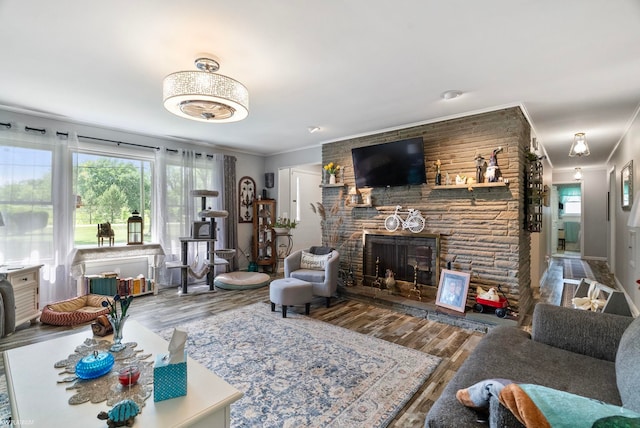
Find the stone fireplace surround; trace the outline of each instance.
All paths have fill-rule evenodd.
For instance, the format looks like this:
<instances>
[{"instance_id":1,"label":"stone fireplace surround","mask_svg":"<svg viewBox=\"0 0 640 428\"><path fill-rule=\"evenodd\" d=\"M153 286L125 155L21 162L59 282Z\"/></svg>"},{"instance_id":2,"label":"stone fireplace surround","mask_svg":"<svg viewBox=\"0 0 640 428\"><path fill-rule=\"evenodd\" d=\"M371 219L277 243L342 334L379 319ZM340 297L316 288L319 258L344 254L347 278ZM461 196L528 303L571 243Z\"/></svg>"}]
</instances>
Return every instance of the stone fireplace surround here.
<instances>
[{"instance_id":1,"label":"stone fireplace surround","mask_svg":"<svg viewBox=\"0 0 640 428\"><path fill-rule=\"evenodd\" d=\"M451 269L470 273L471 277L467 304L472 305L477 285L486 288L501 285L514 308L526 311L532 303L530 280L530 234L524 227L524 173L530 142L530 126L519 107L505 109L325 144L322 148L323 165L333 161L344 167L337 181L344 186L323 186L322 204L326 207L337 206L336 217L340 218L339 242L334 245L341 252L341 269L353 269L357 285L362 285L373 272L371 266L365 264L365 244L364 233L385 235L384 218L393 213L396 205L420 210L427 223L423 233L440 236L437 257L434 261L436 272L446 267L446 261L454 259ZM371 189L371 206L350 206L347 199L349 189L354 183L351 148L415 137L423 136L428 183L423 185ZM480 153L486 160L496 147L504 148L497 158L502 177L510 183L501 187L479 187L469 191L466 186L451 189L435 185L435 161L440 159L443 177L447 172L453 180L457 174L475 177L475 157ZM408 266L404 272L396 266L400 278L410 276L413 284L413 269ZM331 228L333 223L329 220L324 228ZM398 231L393 236L402 236Z\"/></svg>"}]
</instances>

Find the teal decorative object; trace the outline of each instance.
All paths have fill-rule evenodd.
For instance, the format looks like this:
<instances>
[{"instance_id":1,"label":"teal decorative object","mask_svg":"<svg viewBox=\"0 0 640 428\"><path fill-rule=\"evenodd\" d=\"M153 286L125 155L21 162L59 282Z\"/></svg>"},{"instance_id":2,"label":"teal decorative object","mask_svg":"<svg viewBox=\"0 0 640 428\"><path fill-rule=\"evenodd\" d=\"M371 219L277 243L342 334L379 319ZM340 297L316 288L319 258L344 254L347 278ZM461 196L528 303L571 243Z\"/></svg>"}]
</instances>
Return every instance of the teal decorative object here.
<instances>
[{"instance_id":1,"label":"teal decorative object","mask_svg":"<svg viewBox=\"0 0 640 428\"><path fill-rule=\"evenodd\" d=\"M113 355L107 352L98 353L98 351L94 351L93 353L81 359L76 365L75 372L77 376L82 379L93 379L104 375L110 372L115 362Z\"/></svg>"},{"instance_id":2,"label":"teal decorative object","mask_svg":"<svg viewBox=\"0 0 640 428\"><path fill-rule=\"evenodd\" d=\"M102 420L106 420L109 427L133 426L135 417L140 413L140 408L133 400L125 399L115 404L109 412L100 412L97 417Z\"/></svg>"}]
</instances>

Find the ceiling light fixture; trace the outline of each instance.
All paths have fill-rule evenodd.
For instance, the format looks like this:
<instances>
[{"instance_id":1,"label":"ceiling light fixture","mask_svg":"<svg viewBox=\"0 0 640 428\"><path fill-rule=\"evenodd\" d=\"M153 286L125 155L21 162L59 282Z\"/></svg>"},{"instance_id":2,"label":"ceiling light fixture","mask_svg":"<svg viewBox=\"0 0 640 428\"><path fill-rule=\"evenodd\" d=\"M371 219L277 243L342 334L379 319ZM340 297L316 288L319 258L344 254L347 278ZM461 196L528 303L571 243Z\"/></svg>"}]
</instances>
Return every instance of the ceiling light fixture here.
<instances>
[{"instance_id":1,"label":"ceiling light fixture","mask_svg":"<svg viewBox=\"0 0 640 428\"><path fill-rule=\"evenodd\" d=\"M572 157L577 157L586 156L590 155L590 151L586 140L585 133L581 133L574 134L574 139L570 149L569 156Z\"/></svg>"},{"instance_id":2,"label":"ceiling light fixture","mask_svg":"<svg viewBox=\"0 0 640 428\"><path fill-rule=\"evenodd\" d=\"M214 73L219 70L219 63L213 59L205 58L199 58L194 62L199 71L184 71L173 73L165 77L163 84L163 102L166 109L172 113L184 118L205 122L212 122L219 123L240 121L248 116L249 97L247 88L239 82L226 76Z\"/></svg>"},{"instance_id":3,"label":"ceiling light fixture","mask_svg":"<svg viewBox=\"0 0 640 428\"><path fill-rule=\"evenodd\" d=\"M583 179L583 174L580 167L576 167L575 169L574 178L575 180L579 181Z\"/></svg>"},{"instance_id":4,"label":"ceiling light fixture","mask_svg":"<svg viewBox=\"0 0 640 428\"><path fill-rule=\"evenodd\" d=\"M317 126L312 126L308 127L308 132L312 134L317 132L321 130L321 128Z\"/></svg>"},{"instance_id":5,"label":"ceiling light fixture","mask_svg":"<svg viewBox=\"0 0 640 428\"><path fill-rule=\"evenodd\" d=\"M456 90L449 90L442 93L441 96L442 99L447 100L454 99L459 97L462 95L462 91Z\"/></svg>"}]
</instances>

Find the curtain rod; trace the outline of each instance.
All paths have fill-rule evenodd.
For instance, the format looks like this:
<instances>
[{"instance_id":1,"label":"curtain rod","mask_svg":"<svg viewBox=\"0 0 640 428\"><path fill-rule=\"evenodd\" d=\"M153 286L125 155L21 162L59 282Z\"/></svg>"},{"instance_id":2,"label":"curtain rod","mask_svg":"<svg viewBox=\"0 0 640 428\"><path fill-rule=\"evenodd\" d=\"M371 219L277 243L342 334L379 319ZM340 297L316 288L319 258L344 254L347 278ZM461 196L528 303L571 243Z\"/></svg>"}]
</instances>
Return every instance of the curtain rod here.
<instances>
[{"instance_id":1,"label":"curtain rod","mask_svg":"<svg viewBox=\"0 0 640 428\"><path fill-rule=\"evenodd\" d=\"M215 156L214 155L208 154L204 154L197 152L196 152L193 154L197 157L205 156L209 159L211 159ZM178 154L180 151L179 149L175 149L165 148L166 151L169 152ZM184 149L183 152L184 154Z\"/></svg>"},{"instance_id":2,"label":"curtain rod","mask_svg":"<svg viewBox=\"0 0 640 428\"><path fill-rule=\"evenodd\" d=\"M25 126L25 131L30 131L39 132L44 135L46 133L46 129L42 128L35 128L27 126Z\"/></svg>"},{"instance_id":3,"label":"curtain rod","mask_svg":"<svg viewBox=\"0 0 640 428\"><path fill-rule=\"evenodd\" d=\"M140 144L126 142L115 140L101 138L81 135L76 136L80 138L98 141L107 142L113 143L119 145L126 145L130 146L160 150L161 148L157 146L152 146ZM25 130L28 131L41 132L39 133L43 134L47 133L45 128L36 128L25 126ZM57 136L63 136L68 137L68 132L55 131ZM0 126L3 126L9 129L12 127L12 123L6 123L0 122ZM179 149L172 149L166 148L166 152L179 153ZM205 157L211 159L215 156L208 154L204 154ZM203 156L203 154L196 152L195 155L198 156Z\"/></svg>"},{"instance_id":4,"label":"curtain rod","mask_svg":"<svg viewBox=\"0 0 640 428\"><path fill-rule=\"evenodd\" d=\"M137 147L147 148L151 149L160 150L160 147L156 146L152 146L133 143L124 142L115 140L106 139L94 137L79 135L78 134L78 138L82 138L87 139L99 141L108 142L114 143L118 145L127 145Z\"/></svg>"}]
</instances>

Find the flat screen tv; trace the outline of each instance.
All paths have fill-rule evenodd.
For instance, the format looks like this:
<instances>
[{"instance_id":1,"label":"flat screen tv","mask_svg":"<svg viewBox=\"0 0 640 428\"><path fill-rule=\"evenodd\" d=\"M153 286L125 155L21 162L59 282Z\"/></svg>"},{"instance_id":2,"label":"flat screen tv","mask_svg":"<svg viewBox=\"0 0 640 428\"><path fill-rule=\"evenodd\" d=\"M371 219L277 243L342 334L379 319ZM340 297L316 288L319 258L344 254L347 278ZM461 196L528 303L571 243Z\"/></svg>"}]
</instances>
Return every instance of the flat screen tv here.
<instances>
[{"instance_id":1,"label":"flat screen tv","mask_svg":"<svg viewBox=\"0 0 640 428\"><path fill-rule=\"evenodd\" d=\"M355 177L356 187L380 187L426 184L426 173L424 159L423 141L422 137L351 149Z\"/></svg>"}]
</instances>

